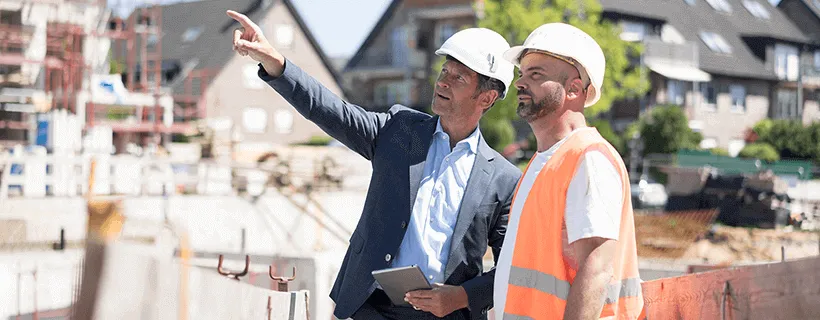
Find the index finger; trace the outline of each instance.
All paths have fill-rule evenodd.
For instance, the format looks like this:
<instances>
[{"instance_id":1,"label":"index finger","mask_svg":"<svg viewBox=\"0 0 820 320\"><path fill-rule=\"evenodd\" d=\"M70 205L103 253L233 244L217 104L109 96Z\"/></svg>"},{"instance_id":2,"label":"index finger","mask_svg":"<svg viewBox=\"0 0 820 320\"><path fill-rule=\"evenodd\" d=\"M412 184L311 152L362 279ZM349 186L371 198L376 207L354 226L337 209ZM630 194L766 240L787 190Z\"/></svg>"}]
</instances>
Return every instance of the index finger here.
<instances>
[{"instance_id":1,"label":"index finger","mask_svg":"<svg viewBox=\"0 0 820 320\"><path fill-rule=\"evenodd\" d=\"M259 30L258 29L257 25L253 22L246 16L243 14L236 12L232 10L227 10L227 15L229 16L240 23L245 29L250 29L255 31Z\"/></svg>"}]
</instances>

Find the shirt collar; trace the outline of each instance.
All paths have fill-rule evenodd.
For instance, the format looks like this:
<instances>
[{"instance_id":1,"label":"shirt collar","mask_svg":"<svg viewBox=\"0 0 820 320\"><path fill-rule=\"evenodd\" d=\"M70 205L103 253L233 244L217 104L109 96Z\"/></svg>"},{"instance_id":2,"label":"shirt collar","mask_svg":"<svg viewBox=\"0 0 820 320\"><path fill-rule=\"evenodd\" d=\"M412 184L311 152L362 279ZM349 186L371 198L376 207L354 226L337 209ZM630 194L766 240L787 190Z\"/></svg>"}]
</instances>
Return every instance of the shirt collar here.
<instances>
[{"instance_id":1,"label":"shirt collar","mask_svg":"<svg viewBox=\"0 0 820 320\"><path fill-rule=\"evenodd\" d=\"M466 143L469 149L472 153L477 153L477 148L481 135L479 126L477 126L475 130L467 137L463 140L459 141L456 146ZM447 138L449 141L449 135L445 132L444 132L442 127L440 117L437 122L436 130L435 131L434 136L439 136Z\"/></svg>"}]
</instances>

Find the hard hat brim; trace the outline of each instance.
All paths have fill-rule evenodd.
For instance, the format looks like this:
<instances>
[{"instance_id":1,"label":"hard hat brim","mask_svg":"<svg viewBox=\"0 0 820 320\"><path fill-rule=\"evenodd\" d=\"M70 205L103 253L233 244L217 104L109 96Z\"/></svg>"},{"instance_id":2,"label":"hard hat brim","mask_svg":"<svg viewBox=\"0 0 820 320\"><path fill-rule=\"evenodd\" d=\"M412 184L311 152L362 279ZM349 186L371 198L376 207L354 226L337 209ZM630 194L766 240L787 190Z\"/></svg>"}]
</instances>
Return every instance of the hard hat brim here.
<instances>
[{"instance_id":1,"label":"hard hat brim","mask_svg":"<svg viewBox=\"0 0 820 320\"><path fill-rule=\"evenodd\" d=\"M519 59L522 52L527 49L529 49L523 46L514 46L504 52L502 55L503 58L511 63L517 67L520 67L520 61Z\"/></svg>"}]
</instances>

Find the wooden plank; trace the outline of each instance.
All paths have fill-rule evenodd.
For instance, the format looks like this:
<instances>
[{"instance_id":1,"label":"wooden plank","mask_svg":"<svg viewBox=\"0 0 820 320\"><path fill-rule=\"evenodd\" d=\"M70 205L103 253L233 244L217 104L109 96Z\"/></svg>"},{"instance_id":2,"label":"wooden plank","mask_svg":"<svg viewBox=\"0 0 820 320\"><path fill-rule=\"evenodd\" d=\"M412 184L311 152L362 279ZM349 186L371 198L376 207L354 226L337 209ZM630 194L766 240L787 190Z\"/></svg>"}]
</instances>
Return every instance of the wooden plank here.
<instances>
[{"instance_id":1,"label":"wooden plank","mask_svg":"<svg viewBox=\"0 0 820 320\"><path fill-rule=\"evenodd\" d=\"M655 280L643 283L643 291L648 319L820 319L820 257L807 259L761 265L730 268L685 276Z\"/></svg>"}]
</instances>

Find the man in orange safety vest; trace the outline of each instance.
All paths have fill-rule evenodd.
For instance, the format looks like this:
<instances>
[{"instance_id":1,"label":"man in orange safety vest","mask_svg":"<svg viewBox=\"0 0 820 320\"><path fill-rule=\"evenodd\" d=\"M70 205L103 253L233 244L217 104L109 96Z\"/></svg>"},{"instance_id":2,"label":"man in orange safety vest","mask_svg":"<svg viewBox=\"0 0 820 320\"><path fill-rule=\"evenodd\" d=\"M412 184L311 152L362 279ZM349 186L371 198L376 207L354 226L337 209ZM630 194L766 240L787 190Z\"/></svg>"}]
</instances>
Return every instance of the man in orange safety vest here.
<instances>
[{"instance_id":1,"label":"man in orange safety vest","mask_svg":"<svg viewBox=\"0 0 820 320\"><path fill-rule=\"evenodd\" d=\"M549 23L536 28L522 45L509 49L503 57L519 67L517 114L529 123L537 140L537 152L531 160L516 190L510 213L510 220L498 264L494 288L495 319L637 319L643 308L640 279L638 273L634 226L629 179L620 155L595 129L587 126L583 111L600 99L605 68L605 57L597 42L578 28L562 23Z\"/></svg>"}]
</instances>

